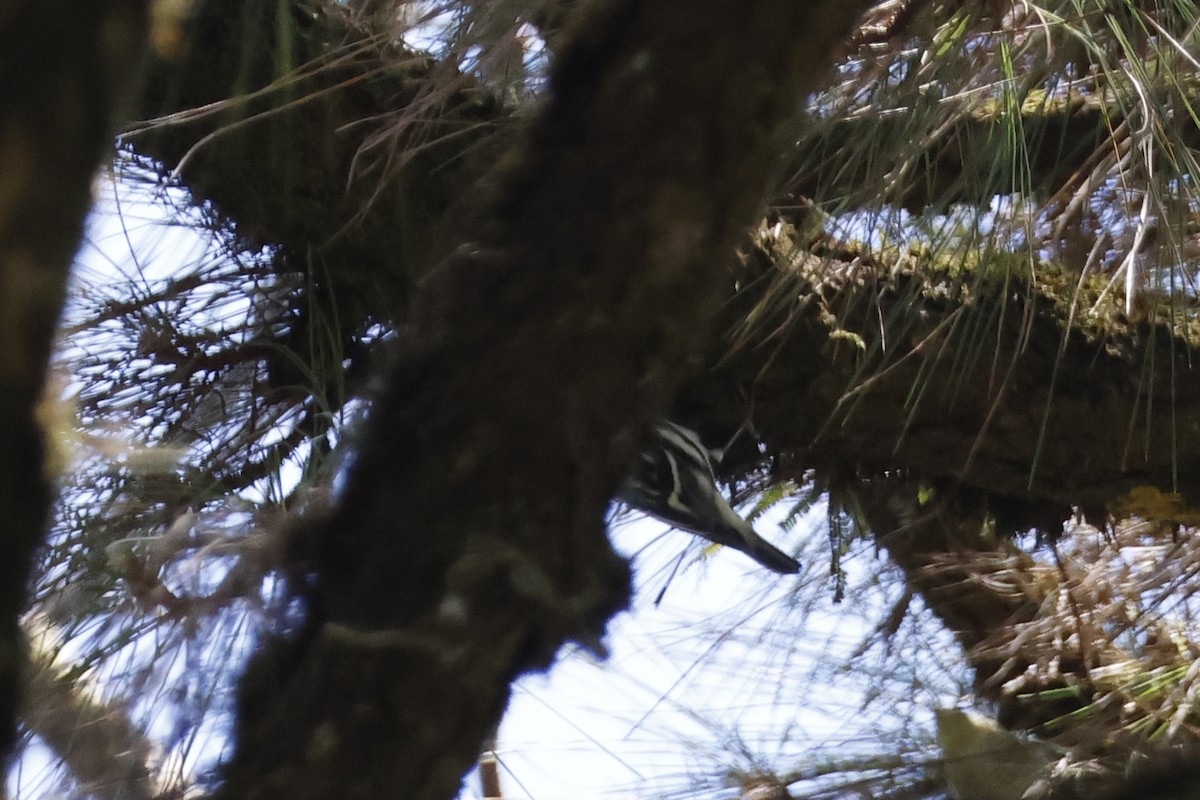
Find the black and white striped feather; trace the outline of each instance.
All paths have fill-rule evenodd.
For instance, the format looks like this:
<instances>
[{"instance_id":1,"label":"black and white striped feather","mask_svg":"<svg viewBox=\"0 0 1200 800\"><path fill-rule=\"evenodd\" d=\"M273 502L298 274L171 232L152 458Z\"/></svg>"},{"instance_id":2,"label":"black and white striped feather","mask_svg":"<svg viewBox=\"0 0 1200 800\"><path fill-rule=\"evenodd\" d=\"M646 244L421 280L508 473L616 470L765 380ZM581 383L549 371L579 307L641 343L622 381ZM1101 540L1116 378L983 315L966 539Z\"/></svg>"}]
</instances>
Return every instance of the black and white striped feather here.
<instances>
[{"instance_id":1,"label":"black and white striped feather","mask_svg":"<svg viewBox=\"0 0 1200 800\"><path fill-rule=\"evenodd\" d=\"M801 569L798 562L761 538L749 523L735 512L720 492L714 472L712 454L703 445L694 431L666 420L659 420L640 454L635 468L625 481L617 496L628 505L677 528L693 533L713 542L739 550L763 566L781 574L795 574Z\"/></svg>"}]
</instances>

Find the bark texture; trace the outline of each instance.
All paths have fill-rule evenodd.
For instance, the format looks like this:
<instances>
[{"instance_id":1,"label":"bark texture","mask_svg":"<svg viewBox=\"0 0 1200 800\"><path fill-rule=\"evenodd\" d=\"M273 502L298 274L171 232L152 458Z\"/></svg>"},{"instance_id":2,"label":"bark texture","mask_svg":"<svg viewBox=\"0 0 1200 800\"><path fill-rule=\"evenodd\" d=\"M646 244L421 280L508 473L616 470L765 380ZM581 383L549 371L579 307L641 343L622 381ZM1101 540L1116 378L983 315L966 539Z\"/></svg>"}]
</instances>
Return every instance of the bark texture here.
<instances>
[{"instance_id":1,"label":"bark texture","mask_svg":"<svg viewBox=\"0 0 1200 800\"><path fill-rule=\"evenodd\" d=\"M829 279L800 279L784 284L795 293L776 317L762 319L751 348L730 362L724 382L754 389L756 424L792 476L814 468L832 481L851 481L899 470L911 478L973 494L977 507L995 518L1000 534L1035 530L1053 537L1077 510L1101 526L1111 514L1128 513L1140 486L1180 496L1177 523L1189 522L1187 508L1200 504L1200 374L1193 368L1190 341L1164 324L1116 322L1088 329L1044 291L1011 276L953 278L923 271L907 272L895 262L864 263L848 259L822 268ZM1132 509L1134 513L1171 522L1168 508Z\"/></svg>"}]
</instances>

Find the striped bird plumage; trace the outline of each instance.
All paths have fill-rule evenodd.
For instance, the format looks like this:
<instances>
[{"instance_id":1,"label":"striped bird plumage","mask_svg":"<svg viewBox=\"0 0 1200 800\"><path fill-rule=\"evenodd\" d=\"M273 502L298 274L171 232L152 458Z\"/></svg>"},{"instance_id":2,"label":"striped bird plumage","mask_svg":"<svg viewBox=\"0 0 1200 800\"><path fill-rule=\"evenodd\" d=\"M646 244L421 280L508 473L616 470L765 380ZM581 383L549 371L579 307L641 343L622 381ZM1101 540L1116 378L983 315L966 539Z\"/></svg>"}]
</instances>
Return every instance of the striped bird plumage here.
<instances>
[{"instance_id":1,"label":"striped bird plumage","mask_svg":"<svg viewBox=\"0 0 1200 800\"><path fill-rule=\"evenodd\" d=\"M719 490L713 467L713 457L694 431L666 420L656 422L646 444L640 453L634 469L627 478L618 495L628 505L671 525L709 540L741 551L763 566L781 574L793 574L801 570L798 562L761 538L749 523L735 512Z\"/></svg>"}]
</instances>

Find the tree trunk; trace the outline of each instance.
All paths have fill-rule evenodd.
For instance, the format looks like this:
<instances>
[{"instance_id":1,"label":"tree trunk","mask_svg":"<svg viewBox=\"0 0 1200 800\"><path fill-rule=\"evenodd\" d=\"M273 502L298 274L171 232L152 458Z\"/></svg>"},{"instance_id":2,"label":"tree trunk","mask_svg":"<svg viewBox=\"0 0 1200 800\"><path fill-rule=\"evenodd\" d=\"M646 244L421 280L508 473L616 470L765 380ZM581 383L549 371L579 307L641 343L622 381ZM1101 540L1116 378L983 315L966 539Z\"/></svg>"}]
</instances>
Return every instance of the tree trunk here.
<instances>
[{"instance_id":1,"label":"tree trunk","mask_svg":"<svg viewBox=\"0 0 1200 800\"><path fill-rule=\"evenodd\" d=\"M135 0L102 0L81 4L59 0L16 0L0 7L0 505L5 521L0 550L0 752L7 755L12 746L24 651L16 619L25 608L32 556L44 535L53 491L45 471L43 435L35 416L64 295L66 280L92 199L92 180L100 160L112 145L113 116L143 44L146 4Z\"/></svg>"},{"instance_id":2,"label":"tree trunk","mask_svg":"<svg viewBox=\"0 0 1200 800\"><path fill-rule=\"evenodd\" d=\"M598 648L606 620L627 601L627 566L611 552L604 531L604 512L643 429L706 348L728 261L766 195L788 124L863 4L842 2L614 2L591 5L553 70L549 100L519 149L506 159L475 241L466 244L423 285L412 320L335 510L298 531L296 548L310 559L293 578L305 582L308 620L301 634L268 646L243 680L236 752L226 772L225 797L451 798L507 702L510 682L522 672L545 667L567 639Z\"/></svg>"}]
</instances>

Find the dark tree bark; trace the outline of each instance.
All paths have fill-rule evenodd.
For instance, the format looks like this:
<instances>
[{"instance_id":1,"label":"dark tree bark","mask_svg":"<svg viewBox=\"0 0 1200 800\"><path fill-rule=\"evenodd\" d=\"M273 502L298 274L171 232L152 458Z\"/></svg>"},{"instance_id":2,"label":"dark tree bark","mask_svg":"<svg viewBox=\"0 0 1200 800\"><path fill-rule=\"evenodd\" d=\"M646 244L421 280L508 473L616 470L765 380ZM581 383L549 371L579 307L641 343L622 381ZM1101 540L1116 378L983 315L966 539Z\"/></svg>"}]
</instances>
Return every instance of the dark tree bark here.
<instances>
[{"instance_id":1,"label":"dark tree bark","mask_svg":"<svg viewBox=\"0 0 1200 800\"><path fill-rule=\"evenodd\" d=\"M904 271L889 263L852 263L828 264L829 280L785 282L793 297L748 338L754 344L711 379L754 390L756 424L772 451L784 455L784 472L794 478L813 468L827 481L847 483L899 470L914 480L971 494L977 509L995 518L1000 534L1037 530L1053 537L1077 510L1102 526L1111 513L1136 513L1168 522L1194 524L1200 491L1200 373L1193 367L1190 343L1164 325L1115 321L1089 325L1069 317L1060 302L1018 279L949 278L934 272ZM1160 508L1132 508L1139 486L1180 496L1175 520L1165 498Z\"/></svg>"},{"instance_id":2,"label":"dark tree bark","mask_svg":"<svg viewBox=\"0 0 1200 800\"><path fill-rule=\"evenodd\" d=\"M478 234L424 284L385 393L378 399L337 508L298 533L298 550L308 552L308 622L298 636L267 646L243 680L236 752L226 772L225 797L451 797L507 702L511 679L546 665L565 640L597 647L607 619L627 601L627 566L609 550L603 515L644 424L667 405L677 384L706 349L730 256L765 197L789 121L863 4L848 2L619 2L594 3L553 71L550 100L502 171Z\"/></svg>"},{"instance_id":3,"label":"dark tree bark","mask_svg":"<svg viewBox=\"0 0 1200 800\"><path fill-rule=\"evenodd\" d=\"M111 148L114 112L142 46L146 3L135 0L111 0L80 4L58 0L16 0L0 7L0 510L5 520L0 546L0 750L6 757L14 741L14 722L24 655L16 618L25 609L32 554L44 537L52 491L44 470L43 435L35 417L69 269L91 201L91 182L102 156Z\"/></svg>"}]
</instances>

